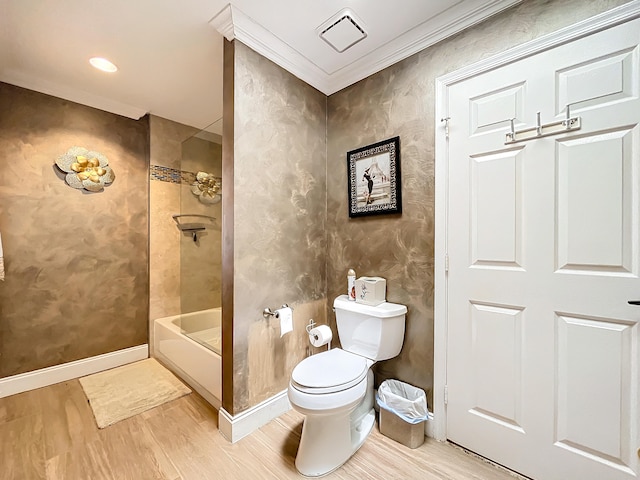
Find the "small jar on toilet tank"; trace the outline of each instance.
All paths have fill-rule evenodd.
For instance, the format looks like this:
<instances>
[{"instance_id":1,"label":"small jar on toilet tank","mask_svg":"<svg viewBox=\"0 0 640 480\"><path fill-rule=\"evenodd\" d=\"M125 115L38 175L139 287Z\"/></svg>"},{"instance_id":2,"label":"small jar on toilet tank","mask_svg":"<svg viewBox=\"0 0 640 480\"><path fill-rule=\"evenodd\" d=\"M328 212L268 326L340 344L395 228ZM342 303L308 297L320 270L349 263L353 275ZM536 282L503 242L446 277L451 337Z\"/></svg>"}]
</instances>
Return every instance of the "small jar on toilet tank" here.
<instances>
[{"instance_id":1,"label":"small jar on toilet tank","mask_svg":"<svg viewBox=\"0 0 640 480\"><path fill-rule=\"evenodd\" d=\"M356 275L355 271L353 269L349 269L347 274L348 286L348 291L347 293L349 300L354 301L356 300L356 291L355 289Z\"/></svg>"}]
</instances>

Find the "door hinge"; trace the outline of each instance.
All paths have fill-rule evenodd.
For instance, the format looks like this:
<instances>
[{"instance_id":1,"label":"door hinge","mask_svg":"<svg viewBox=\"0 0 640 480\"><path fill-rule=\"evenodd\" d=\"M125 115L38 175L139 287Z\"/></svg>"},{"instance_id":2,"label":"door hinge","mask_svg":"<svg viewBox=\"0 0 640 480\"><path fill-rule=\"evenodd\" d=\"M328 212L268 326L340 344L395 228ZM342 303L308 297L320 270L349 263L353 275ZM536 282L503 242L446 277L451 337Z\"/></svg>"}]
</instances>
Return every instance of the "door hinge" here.
<instances>
[{"instance_id":1,"label":"door hinge","mask_svg":"<svg viewBox=\"0 0 640 480\"><path fill-rule=\"evenodd\" d=\"M448 272L449 270L449 258L448 254L445 254L444 261L444 266L445 272Z\"/></svg>"},{"instance_id":2,"label":"door hinge","mask_svg":"<svg viewBox=\"0 0 640 480\"><path fill-rule=\"evenodd\" d=\"M448 387L446 384L444 387L444 404L447 405L448 403Z\"/></svg>"},{"instance_id":3,"label":"door hinge","mask_svg":"<svg viewBox=\"0 0 640 480\"><path fill-rule=\"evenodd\" d=\"M449 137L449 123L450 117L443 117L445 118L441 118L441 122L444 122L445 124L444 131L445 129L445 138L448 139Z\"/></svg>"}]
</instances>

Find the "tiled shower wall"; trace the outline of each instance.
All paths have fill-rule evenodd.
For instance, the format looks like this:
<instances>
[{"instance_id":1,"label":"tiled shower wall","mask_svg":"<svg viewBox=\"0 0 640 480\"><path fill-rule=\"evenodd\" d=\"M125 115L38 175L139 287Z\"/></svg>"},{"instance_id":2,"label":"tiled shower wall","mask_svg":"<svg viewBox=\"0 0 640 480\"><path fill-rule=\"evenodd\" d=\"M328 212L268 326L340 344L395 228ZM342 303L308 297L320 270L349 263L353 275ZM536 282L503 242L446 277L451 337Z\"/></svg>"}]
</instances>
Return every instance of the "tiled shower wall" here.
<instances>
[{"instance_id":1,"label":"tiled shower wall","mask_svg":"<svg viewBox=\"0 0 640 480\"><path fill-rule=\"evenodd\" d=\"M180 198L182 142L198 132L195 128L184 125L152 115L150 119L150 230L150 320L180 314L180 234L171 216L180 213ZM149 332L153 334L152 324Z\"/></svg>"},{"instance_id":2,"label":"tiled shower wall","mask_svg":"<svg viewBox=\"0 0 640 480\"><path fill-rule=\"evenodd\" d=\"M155 116L150 116L150 127L150 318L152 323L154 319L221 306L221 233L220 229L221 203L210 205L203 204L190 192L190 184L194 182L196 172L201 170L221 176L221 144L214 139L202 139L194 137L200 130ZM200 234L197 242L193 242L190 232L180 232L172 215L181 214L202 214L217 218L212 227ZM153 335L153 325L150 325L150 334Z\"/></svg>"},{"instance_id":3,"label":"tiled shower wall","mask_svg":"<svg viewBox=\"0 0 640 480\"><path fill-rule=\"evenodd\" d=\"M182 164L183 180L181 184L181 214L188 214L204 215L213 218L203 219L202 223L206 225L206 230L198 232L195 242L190 232L182 232L180 243L180 278L181 312L185 313L204 310L221 306L222 267L221 263L222 245L221 221L222 217L222 203L208 204L202 203L191 191L191 184L195 182L196 174L201 171L218 177L222 177L221 139L217 135L204 133L200 136L192 137L183 143L183 155ZM198 217L185 217L187 221L192 221Z\"/></svg>"}]
</instances>

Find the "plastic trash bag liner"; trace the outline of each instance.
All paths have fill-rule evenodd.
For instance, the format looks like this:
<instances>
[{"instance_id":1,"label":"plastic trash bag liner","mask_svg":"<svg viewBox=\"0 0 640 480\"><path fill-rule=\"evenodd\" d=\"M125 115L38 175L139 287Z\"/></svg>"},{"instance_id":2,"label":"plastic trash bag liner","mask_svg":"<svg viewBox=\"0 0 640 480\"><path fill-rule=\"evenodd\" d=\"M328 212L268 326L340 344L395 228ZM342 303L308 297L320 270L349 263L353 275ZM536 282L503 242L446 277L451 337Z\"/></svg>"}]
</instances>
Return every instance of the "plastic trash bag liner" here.
<instances>
[{"instance_id":1,"label":"plastic trash bag liner","mask_svg":"<svg viewBox=\"0 0 640 480\"><path fill-rule=\"evenodd\" d=\"M410 424L415 424L427 420L428 416L428 412L425 392L421 389L397 380L387 380L381 383L376 395L376 399L379 406L395 414Z\"/></svg>"}]
</instances>

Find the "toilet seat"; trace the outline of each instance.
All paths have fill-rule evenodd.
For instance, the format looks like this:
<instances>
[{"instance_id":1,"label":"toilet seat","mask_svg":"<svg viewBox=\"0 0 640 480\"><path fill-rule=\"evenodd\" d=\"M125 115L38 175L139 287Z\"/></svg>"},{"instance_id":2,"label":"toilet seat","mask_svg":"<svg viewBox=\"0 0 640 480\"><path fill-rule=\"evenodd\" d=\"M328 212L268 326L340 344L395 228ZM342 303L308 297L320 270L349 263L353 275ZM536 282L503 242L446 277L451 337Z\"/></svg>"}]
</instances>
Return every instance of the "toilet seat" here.
<instances>
[{"instance_id":1,"label":"toilet seat","mask_svg":"<svg viewBox=\"0 0 640 480\"><path fill-rule=\"evenodd\" d=\"M303 360L294 368L291 378L291 385L296 389L302 392L312 394L324 394L342 391L352 387L365 379L369 368L367 361L364 357L336 348L319 354L313 355Z\"/></svg>"}]
</instances>

